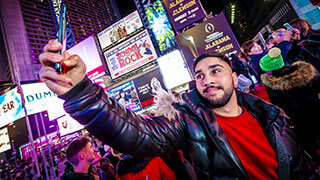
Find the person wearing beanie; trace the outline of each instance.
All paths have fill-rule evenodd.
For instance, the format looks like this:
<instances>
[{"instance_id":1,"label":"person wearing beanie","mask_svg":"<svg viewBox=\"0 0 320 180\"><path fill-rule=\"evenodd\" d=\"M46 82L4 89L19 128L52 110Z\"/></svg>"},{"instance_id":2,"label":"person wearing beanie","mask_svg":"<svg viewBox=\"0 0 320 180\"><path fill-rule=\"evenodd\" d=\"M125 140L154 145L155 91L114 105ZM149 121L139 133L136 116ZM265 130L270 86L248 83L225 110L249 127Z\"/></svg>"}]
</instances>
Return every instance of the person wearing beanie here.
<instances>
[{"instance_id":1,"label":"person wearing beanie","mask_svg":"<svg viewBox=\"0 0 320 180\"><path fill-rule=\"evenodd\" d=\"M320 92L319 73L314 66L306 62L298 61L289 66L290 65L284 65L283 59L281 55L281 50L277 48L272 48L267 55L260 59L260 68L267 72L260 77L265 86L271 102L272 103L281 107L290 118L293 123L295 132L298 139L307 152L319 163L320 161L319 155L316 151L320 149L316 142L319 141L320 134L318 129L317 122L319 119L320 99L319 101L318 93Z\"/></svg>"},{"instance_id":2,"label":"person wearing beanie","mask_svg":"<svg viewBox=\"0 0 320 180\"><path fill-rule=\"evenodd\" d=\"M266 71L266 72L275 70L280 69L284 66L284 62L281 54L281 50L278 48L277 47L270 49L270 51L266 55L262 57L259 63L262 70Z\"/></svg>"}]
</instances>

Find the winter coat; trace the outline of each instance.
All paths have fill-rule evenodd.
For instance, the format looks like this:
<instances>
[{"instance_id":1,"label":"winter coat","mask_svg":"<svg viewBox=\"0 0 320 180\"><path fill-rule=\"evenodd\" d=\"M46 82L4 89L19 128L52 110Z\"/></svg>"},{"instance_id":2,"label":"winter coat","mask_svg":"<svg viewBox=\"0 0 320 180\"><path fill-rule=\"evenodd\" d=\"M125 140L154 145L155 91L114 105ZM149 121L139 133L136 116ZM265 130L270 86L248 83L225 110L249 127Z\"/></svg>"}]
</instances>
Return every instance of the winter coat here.
<instances>
[{"instance_id":1,"label":"winter coat","mask_svg":"<svg viewBox=\"0 0 320 180\"><path fill-rule=\"evenodd\" d=\"M260 77L250 65L246 62L241 60L234 56L233 55L232 62L232 70L236 72L238 76L241 74L245 75L244 76L252 81L252 89L254 89L254 83L253 79L251 79L250 75L254 76L256 79L256 80L260 82Z\"/></svg>"},{"instance_id":2,"label":"winter coat","mask_svg":"<svg viewBox=\"0 0 320 180\"><path fill-rule=\"evenodd\" d=\"M249 65L253 68L256 73L259 80L260 82L260 78L259 78L261 74L265 73L264 72L261 68L259 64L260 63L260 59L265 55L268 53L266 51L260 54L254 55L249 55L250 60L248 62Z\"/></svg>"},{"instance_id":3,"label":"winter coat","mask_svg":"<svg viewBox=\"0 0 320 180\"><path fill-rule=\"evenodd\" d=\"M277 71L273 71L271 75L265 74L261 75L262 81L266 87L271 103L275 104L279 106L284 109L289 116L294 117L294 114L304 107L317 105L319 103L318 94L320 92L319 85L319 75L316 69L310 64L302 61L294 62L291 66L286 66L281 69ZM318 114L317 112L314 113Z\"/></svg>"},{"instance_id":4,"label":"winter coat","mask_svg":"<svg viewBox=\"0 0 320 180\"><path fill-rule=\"evenodd\" d=\"M302 144L311 145L311 141L315 141L314 137L319 136L320 132L318 128L319 113L320 107L320 101L318 97L318 93L320 92L320 82L319 75L316 69L310 64L302 61L294 62L291 66L284 66L281 70L273 71L271 75L265 74L261 75L262 82L265 84L268 95L271 102L272 103L282 108L291 119L295 126L296 133ZM306 149L310 149L308 148L305 146Z\"/></svg>"},{"instance_id":5,"label":"winter coat","mask_svg":"<svg viewBox=\"0 0 320 180\"><path fill-rule=\"evenodd\" d=\"M156 117L144 118L121 106L108 96L101 87L93 83L86 77L66 94L60 97L66 100L64 104L65 110L75 119L85 126L88 131L97 138L119 151L128 154L139 157L151 157L169 153L181 149L185 157L185 161L191 164L189 171L190 174L196 174L195 179L248 179L246 172L239 158L232 148L226 136L217 122L216 118L212 110L207 107L201 100L200 96L196 90L183 94L181 101L174 101L164 105L163 110L165 115ZM300 149L297 146L294 135L286 118L281 115L278 108L256 97L246 93L238 92L238 103L243 106L256 118L263 128L266 136L277 154L279 167L278 172L280 179L290 179L290 177L299 177L302 172L302 165ZM164 99L173 100L172 96L164 96Z\"/></svg>"},{"instance_id":6,"label":"winter coat","mask_svg":"<svg viewBox=\"0 0 320 180\"><path fill-rule=\"evenodd\" d=\"M61 180L95 180L95 179L92 173L92 166L90 166L89 171L89 173L74 173L74 171L73 167L70 163L66 162L65 165L66 163L65 171L63 175L61 176Z\"/></svg>"},{"instance_id":7,"label":"winter coat","mask_svg":"<svg viewBox=\"0 0 320 180\"><path fill-rule=\"evenodd\" d=\"M303 61L312 64L319 72L320 70L320 46L318 45L308 45L302 46L298 45L299 42L305 40L311 40L320 41L320 31L311 29L309 33L308 33L306 37L301 37L303 38L299 41L292 41L290 51L289 49L288 55L285 59L285 61L289 62L289 64L291 64L298 61Z\"/></svg>"}]
</instances>

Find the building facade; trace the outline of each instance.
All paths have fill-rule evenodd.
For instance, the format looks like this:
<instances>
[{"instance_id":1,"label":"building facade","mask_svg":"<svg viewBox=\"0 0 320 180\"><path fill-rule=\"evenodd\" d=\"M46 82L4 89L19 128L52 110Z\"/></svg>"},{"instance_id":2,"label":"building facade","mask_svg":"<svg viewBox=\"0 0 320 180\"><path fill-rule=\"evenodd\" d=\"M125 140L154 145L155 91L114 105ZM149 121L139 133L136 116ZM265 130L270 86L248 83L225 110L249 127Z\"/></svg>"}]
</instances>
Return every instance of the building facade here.
<instances>
[{"instance_id":1,"label":"building facade","mask_svg":"<svg viewBox=\"0 0 320 180\"><path fill-rule=\"evenodd\" d=\"M45 44L51 39L57 38L58 25L54 5L60 4L61 0L12 0L8 1L0 1L0 23L4 46L5 53L1 53L1 55L5 54L7 57L7 67L1 66L1 72L11 72L0 76L0 82L8 79L14 82L19 77L21 81L37 80L40 67L40 63L38 58ZM91 35L96 34L118 20L120 15L117 7L113 0L63 0L67 8L67 18L70 23L71 31L76 44ZM5 64L6 59L3 57L1 64Z\"/></svg>"},{"instance_id":2,"label":"building facade","mask_svg":"<svg viewBox=\"0 0 320 180\"><path fill-rule=\"evenodd\" d=\"M319 6L316 6L312 5L310 1L302 0L290 0L290 2L295 10L299 17L300 18L309 21L312 26L313 29L320 29L320 10Z\"/></svg>"}]
</instances>

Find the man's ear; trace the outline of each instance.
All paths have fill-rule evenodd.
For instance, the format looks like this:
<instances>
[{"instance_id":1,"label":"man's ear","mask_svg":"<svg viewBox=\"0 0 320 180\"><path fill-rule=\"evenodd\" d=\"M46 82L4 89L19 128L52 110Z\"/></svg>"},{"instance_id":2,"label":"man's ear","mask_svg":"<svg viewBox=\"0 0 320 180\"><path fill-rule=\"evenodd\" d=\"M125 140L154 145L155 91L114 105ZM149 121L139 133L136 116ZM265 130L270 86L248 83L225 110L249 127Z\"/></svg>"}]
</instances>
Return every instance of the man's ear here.
<instances>
[{"instance_id":1,"label":"man's ear","mask_svg":"<svg viewBox=\"0 0 320 180\"><path fill-rule=\"evenodd\" d=\"M233 71L232 76L234 84L234 88L237 88L238 86L238 79L237 74L238 73L234 72Z\"/></svg>"},{"instance_id":2,"label":"man's ear","mask_svg":"<svg viewBox=\"0 0 320 180\"><path fill-rule=\"evenodd\" d=\"M81 159L85 159L86 157L87 156L83 153L80 153L80 157Z\"/></svg>"}]
</instances>

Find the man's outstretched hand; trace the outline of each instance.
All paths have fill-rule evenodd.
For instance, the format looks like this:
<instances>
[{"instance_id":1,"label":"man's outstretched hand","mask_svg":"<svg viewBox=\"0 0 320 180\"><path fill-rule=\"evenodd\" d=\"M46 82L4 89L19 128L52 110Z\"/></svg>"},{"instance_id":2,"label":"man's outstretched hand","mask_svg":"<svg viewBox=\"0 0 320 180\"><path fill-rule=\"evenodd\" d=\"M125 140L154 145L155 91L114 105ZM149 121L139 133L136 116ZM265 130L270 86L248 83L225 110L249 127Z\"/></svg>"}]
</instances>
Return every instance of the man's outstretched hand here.
<instances>
[{"instance_id":1,"label":"man's outstretched hand","mask_svg":"<svg viewBox=\"0 0 320 180\"><path fill-rule=\"evenodd\" d=\"M86 69L85 65L78 55L74 55L70 56L70 54L65 50L62 55L56 54L57 51L61 50L62 46L57 40L51 40L44 46L44 52L40 54L39 58L42 65L40 72L39 72L41 80L45 82L49 89L58 95L62 95L66 93L74 86L82 80L85 76ZM55 70L55 63L59 63L57 62L62 63L63 71L62 73L57 73Z\"/></svg>"}]
</instances>

